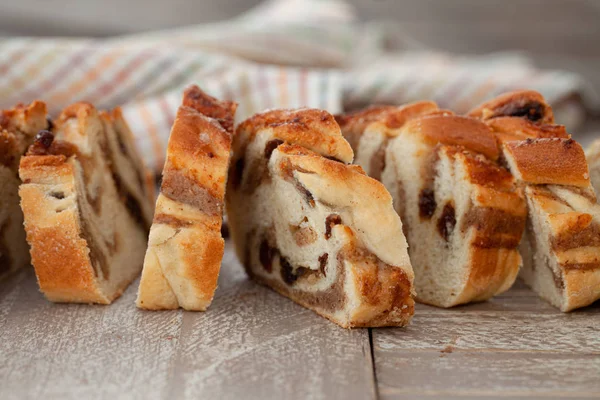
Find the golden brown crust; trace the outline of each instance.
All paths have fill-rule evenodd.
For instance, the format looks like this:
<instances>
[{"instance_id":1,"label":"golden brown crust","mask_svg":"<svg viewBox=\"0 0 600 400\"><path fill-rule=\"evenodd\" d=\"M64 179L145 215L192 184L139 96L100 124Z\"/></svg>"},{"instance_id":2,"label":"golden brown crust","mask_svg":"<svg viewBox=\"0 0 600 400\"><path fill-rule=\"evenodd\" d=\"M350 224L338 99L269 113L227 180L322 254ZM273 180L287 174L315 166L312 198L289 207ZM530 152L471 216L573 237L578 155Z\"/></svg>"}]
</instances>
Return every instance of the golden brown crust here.
<instances>
[{"instance_id":1,"label":"golden brown crust","mask_svg":"<svg viewBox=\"0 0 600 400\"><path fill-rule=\"evenodd\" d=\"M569 139L570 135L566 131L565 127L561 125L545 124L539 124L523 118L509 117L498 117L485 121L494 132L501 142L513 140L524 140L528 138L560 138Z\"/></svg>"},{"instance_id":2,"label":"golden brown crust","mask_svg":"<svg viewBox=\"0 0 600 400\"><path fill-rule=\"evenodd\" d=\"M550 124L554 123L554 117L552 109L540 93L529 90L525 90L506 93L480 105L469 112L467 115L471 117L483 120L487 120L503 116L525 118L537 123L544 124Z\"/></svg>"},{"instance_id":3,"label":"golden brown crust","mask_svg":"<svg viewBox=\"0 0 600 400\"><path fill-rule=\"evenodd\" d=\"M234 118L235 112L237 108L237 103L229 101L221 101L205 93L197 85L192 85L185 90L182 103L184 107L189 107L199 112L207 117L217 120L220 126L230 134L233 134Z\"/></svg>"},{"instance_id":4,"label":"golden brown crust","mask_svg":"<svg viewBox=\"0 0 600 400\"><path fill-rule=\"evenodd\" d=\"M504 144L505 156L516 178L527 183L536 184L546 184L569 185L587 187L590 183L587 163L583 149L578 143L571 139L553 138L545 138L541 139L529 139L522 141L511 141Z\"/></svg>"},{"instance_id":5,"label":"golden brown crust","mask_svg":"<svg viewBox=\"0 0 600 400\"><path fill-rule=\"evenodd\" d=\"M450 155L456 156L462 154L461 158L465 165L469 174L470 181L475 184L491 188L502 191L513 192L515 188L514 183L514 179L508 170L500 166L494 162L481 155L474 154L466 150L460 146L448 146L445 151Z\"/></svg>"},{"instance_id":6,"label":"golden brown crust","mask_svg":"<svg viewBox=\"0 0 600 400\"><path fill-rule=\"evenodd\" d=\"M459 116L437 115L426 116L408 121L401 130L403 134L416 134L425 137L433 143L441 143L449 145L463 146L465 148L484 155L492 160L496 160L499 154L499 150L494 136L490 128L480 121L470 118Z\"/></svg>"},{"instance_id":7,"label":"golden brown crust","mask_svg":"<svg viewBox=\"0 0 600 400\"><path fill-rule=\"evenodd\" d=\"M223 197L225 176L216 176L211 172L222 165L224 159L228 160L231 141L231 135L214 121L193 109L184 106L179 109L167 150L168 158L163 172L164 176L162 186L168 188L179 185L171 182L171 178L181 175L188 177L188 182L192 182L208 191L214 197ZM188 190L188 187L180 187L182 191ZM194 168L188 168L191 164Z\"/></svg>"},{"instance_id":8,"label":"golden brown crust","mask_svg":"<svg viewBox=\"0 0 600 400\"><path fill-rule=\"evenodd\" d=\"M50 154L48 155L29 157L24 157L21 159L19 172L23 183L30 183L34 178L36 181L40 180L44 183L52 181L54 175L59 179L70 176L72 173L72 167L67 166L67 157L63 155L54 155ZM48 168L52 168L51 173Z\"/></svg>"},{"instance_id":9,"label":"golden brown crust","mask_svg":"<svg viewBox=\"0 0 600 400\"><path fill-rule=\"evenodd\" d=\"M196 85L186 89L170 135L160 194L157 202L137 300L138 307L152 310L182 308L189 310L204 311L210 304L215 291L224 249L224 241L221 235L221 228L226 178L229 164L234 114L237 104L230 102L221 102L204 93Z\"/></svg>"},{"instance_id":10,"label":"golden brown crust","mask_svg":"<svg viewBox=\"0 0 600 400\"><path fill-rule=\"evenodd\" d=\"M249 143L257 132L271 129L273 137L290 143L297 144L312 150L326 157L331 157L346 163L351 163L354 155L352 149L346 140L342 137L339 126L332 115L325 111L314 109L300 109L298 110L273 110L257 114L241 123L238 127L236 135L245 138L237 142Z\"/></svg>"}]
</instances>

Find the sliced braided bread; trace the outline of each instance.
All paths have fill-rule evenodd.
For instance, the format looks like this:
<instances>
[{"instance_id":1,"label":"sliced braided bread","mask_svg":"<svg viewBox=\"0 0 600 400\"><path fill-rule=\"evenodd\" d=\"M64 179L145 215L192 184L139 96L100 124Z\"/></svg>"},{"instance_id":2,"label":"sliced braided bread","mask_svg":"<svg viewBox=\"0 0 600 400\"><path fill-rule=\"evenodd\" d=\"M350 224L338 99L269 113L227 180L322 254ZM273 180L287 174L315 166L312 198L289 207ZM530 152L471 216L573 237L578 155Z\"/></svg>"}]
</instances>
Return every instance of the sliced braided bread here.
<instances>
[{"instance_id":1,"label":"sliced braided bread","mask_svg":"<svg viewBox=\"0 0 600 400\"><path fill-rule=\"evenodd\" d=\"M352 150L344 139L334 118L328 112L312 109L276 110L254 116L239 125L234 140L234 153L226 197L231 234L239 257L251 277L308 308L344 327L401 326L408 324L414 311L412 292L413 275L400 220L393 209L391 196L379 182L366 176L360 167L347 165L353 158Z\"/></svg>"},{"instance_id":2,"label":"sliced braided bread","mask_svg":"<svg viewBox=\"0 0 600 400\"><path fill-rule=\"evenodd\" d=\"M517 249L525 224L525 203L509 172L497 164L498 150L494 137L486 125L474 119L455 116L430 102L420 102L401 107L379 107L339 117L343 133L353 143L358 163L372 176L379 178L393 195L395 208L401 217L409 244L409 252L415 275L415 285L418 301L442 307L449 307L474 301L485 300L508 289L516 278L521 262Z\"/></svg>"},{"instance_id":3,"label":"sliced braided bread","mask_svg":"<svg viewBox=\"0 0 600 400\"><path fill-rule=\"evenodd\" d=\"M524 263L520 276L543 298L564 312L588 305L600 298L600 207L596 203L596 195L590 183L587 162L581 146L571 138L562 126L554 125L552 110L539 93L527 91L509 93L480 106L471 112L472 116L481 118L492 128L501 147L503 160L525 191L528 207L528 219L526 232L521 247Z\"/></svg>"}]
</instances>

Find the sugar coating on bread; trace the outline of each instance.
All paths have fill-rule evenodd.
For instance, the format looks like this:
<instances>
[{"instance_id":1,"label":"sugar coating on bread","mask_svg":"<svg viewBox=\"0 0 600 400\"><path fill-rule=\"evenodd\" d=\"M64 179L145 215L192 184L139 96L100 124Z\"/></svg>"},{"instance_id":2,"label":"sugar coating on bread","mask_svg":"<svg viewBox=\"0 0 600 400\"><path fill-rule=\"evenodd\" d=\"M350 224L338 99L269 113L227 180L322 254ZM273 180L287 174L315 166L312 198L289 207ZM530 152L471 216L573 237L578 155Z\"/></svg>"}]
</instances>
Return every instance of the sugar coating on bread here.
<instances>
[{"instance_id":1,"label":"sugar coating on bread","mask_svg":"<svg viewBox=\"0 0 600 400\"><path fill-rule=\"evenodd\" d=\"M20 159L39 131L48 128L45 104L39 101L35 101L29 105L20 105L8 110L0 111L0 279L6 276L11 272L30 263L29 251L23 227L23 215L19 205L18 188L21 182L18 175L18 167Z\"/></svg>"},{"instance_id":2,"label":"sugar coating on bread","mask_svg":"<svg viewBox=\"0 0 600 400\"><path fill-rule=\"evenodd\" d=\"M66 108L54 122L52 131L41 131L20 162L19 173L23 183L19 190L28 242L31 248L31 258L41 290L49 300L59 302L75 302L108 304L118 297L141 270L147 235L152 215L153 188L149 176L136 153L132 135L118 109L108 113L100 113L89 103L76 103Z\"/></svg>"},{"instance_id":3,"label":"sugar coating on bread","mask_svg":"<svg viewBox=\"0 0 600 400\"><path fill-rule=\"evenodd\" d=\"M352 159L352 151L343 138L336 123L328 113L318 110L303 109L268 112L269 125L251 121L261 121L266 117L258 115L240 125L234 138L234 152L226 196L230 230L237 254L251 277L308 308L344 327L401 326L408 324L414 311L412 296L413 276L401 223L392 206L392 198L383 185L365 175L360 167L345 164ZM286 132L277 131L278 126L286 126Z\"/></svg>"},{"instance_id":4,"label":"sugar coating on bread","mask_svg":"<svg viewBox=\"0 0 600 400\"><path fill-rule=\"evenodd\" d=\"M497 136L502 148L502 158L525 192L528 208L527 228L520 248L524 263L519 276L543 298L564 312L588 305L600 298L600 242L599 207L596 203L596 195L591 185L587 162L581 146L571 138L562 126L552 124L552 112L541 96L525 93L502 97L489 103L494 104L501 103L505 110L521 107L523 98L533 98L541 104L537 119L529 115L499 116L486 121Z\"/></svg>"},{"instance_id":5,"label":"sugar coating on bread","mask_svg":"<svg viewBox=\"0 0 600 400\"><path fill-rule=\"evenodd\" d=\"M342 127L344 135L357 129L355 123L361 125L362 132L356 146L357 161L370 175L381 179L394 198L394 206L401 218L409 244L409 252L415 275L415 285L418 301L442 307L446 307L487 299L508 289L516 277L521 261L517 248L525 223L525 205L522 194L515 186L512 176L495 162L499 154L495 137L487 126L476 120L430 108L411 115L391 138L377 119L366 125L348 117ZM364 150L379 146L379 152L369 152ZM407 113L405 105L399 112Z\"/></svg>"},{"instance_id":6,"label":"sugar coating on bread","mask_svg":"<svg viewBox=\"0 0 600 400\"><path fill-rule=\"evenodd\" d=\"M160 191L157 202L136 303L138 307L153 310L183 308L187 310L204 311L211 304L217 284L224 247L224 241L221 235L225 187L230 158L234 115L237 105L231 102L220 101L208 95L196 86L191 86L185 92L170 135Z\"/></svg>"}]
</instances>

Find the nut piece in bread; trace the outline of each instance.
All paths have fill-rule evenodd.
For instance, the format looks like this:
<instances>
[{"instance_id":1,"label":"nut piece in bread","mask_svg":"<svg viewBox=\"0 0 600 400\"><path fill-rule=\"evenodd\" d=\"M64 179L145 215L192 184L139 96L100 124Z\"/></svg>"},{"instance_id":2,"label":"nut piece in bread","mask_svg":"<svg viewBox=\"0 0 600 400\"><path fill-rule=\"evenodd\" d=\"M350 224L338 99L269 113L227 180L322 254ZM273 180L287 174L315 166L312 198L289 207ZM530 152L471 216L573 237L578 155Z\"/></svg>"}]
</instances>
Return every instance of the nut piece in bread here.
<instances>
[{"instance_id":1,"label":"nut piece in bread","mask_svg":"<svg viewBox=\"0 0 600 400\"><path fill-rule=\"evenodd\" d=\"M224 241L221 234L225 188L230 156L234 115L237 105L231 102L218 101L200 90L196 85L185 90L182 104L178 111L169 140L160 193L158 197L136 303L139 308L154 310L183 308L187 310L204 311L210 305L215 291L224 249Z\"/></svg>"},{"instance_id":2,"label":"nut piece in bread","mask_svg":"<svg viewBox=\"0 0 600 400\"><path fill-rule=\"evenodd\" d=\"M19 105L9 110L0 111L0 280L11 272L19 268L30 264L29 248L26 242L25 232L23 228L23 214L19 205L18 188L21 182L18 175L18 168L20 159L34 139L35 135L41 130L48 128L48 122L46 118L46 105L38 100L27 106Z\"/></svg>"},{"instance_id":3,"label":"nut piece in bread","mask_svg":"<svg viewBox=\"0 0 600 400\"><path fill-rule=\"evenodd\" d=\"M361 167L349 165L353 157L352 149L344 139L334 118L325 111L310 109L276 110L254 116L239 126L234 137L234 152L226 196L227 211L231 235L239 258L252 278L300 304L344 327L404 326L409 323L414 311L413 292L413 276L401 223L392 206L392 198L383 185L365 175Z\"/></svg>"},{"instance_id":4,"label":"nut piece in bread","mask_svg":"<svg viewBox=\"0 0 600 400\"><path fill-rule=\"evenodd\" d=\"M118 109L101 115L91 104L78 103L67 107L53 124L52 130L41 131L20 162L19 173L23 183L19 190L27 235L31 250L31 258L41 290L50 301L108 304L118 297L141 270L153 208L153 190L146 171L135 153L131 135Z\"/></svg>"},{"instance_id":5,"label":"nut piece in bread","mask_svg":"<svg viewBox=\"0 0 600 400\"><path fill-rule=\"evenodd\" d=\"M503 159L513 175L524 189L528 207L528 218L526 231L521 246L524 265L520 273L521 278L542 297L564 312L588 305L600 298L600 207L596 203L596 195L591 185L587 162L581 146L571 138L562 126L552 125L553 117L552 111L541 96L535 92L527 91L507 94L476 109L471 115L482 117L481 109L495 109L488 104L502 104L486 122L492 129L501 145ZM505 111L522 108L523 99L533 99L541 106L530 108L538 111L521 115Z\"/></svg>"},{"instance_id":6,"label":"nut piece in bread","mask_svg":"<svg viewBox=\"0 0 600 400\"><path fill-rule=\"evenodd\" d=\"M388 109L389 114L397 114L392 118L369 118L373 114L366 110L367 117L358 113L339 118L344 136L359 137L354 140L358 163L371 175L381 180L392 194L395 208L401 217L409 245L409 253L414 271L417 301L441 307L449 307L470 302L485 300L508 289L516 278L521 262L517 249L525 224L525 204L522 192L517 188L509 172L495 162L499 155L497 143L489 128L478 120L452 115L449 111L438 110L435 104L424 102ZM402 124L390 125L388 120L402 121Z\"/></svg>"}]
</instances>

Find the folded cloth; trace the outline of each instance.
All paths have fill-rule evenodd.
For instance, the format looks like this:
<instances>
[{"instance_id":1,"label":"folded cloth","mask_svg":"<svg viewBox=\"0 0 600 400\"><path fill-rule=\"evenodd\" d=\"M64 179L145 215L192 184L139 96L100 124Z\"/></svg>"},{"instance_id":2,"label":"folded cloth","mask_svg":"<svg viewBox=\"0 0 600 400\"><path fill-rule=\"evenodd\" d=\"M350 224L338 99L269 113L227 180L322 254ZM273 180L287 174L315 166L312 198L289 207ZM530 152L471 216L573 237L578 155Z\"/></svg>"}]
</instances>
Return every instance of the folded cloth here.
<instances>
[{"instance_id":1,"label":"folded cloth","mask_svg":"<svg viewBox=\"0 0 600 400\"><path fill-rule=\"evenodd\" d=\"M170 128L184 87L195 82L214 96L239 102L237 117L242 119L269 108L317 107L334 113L375 103L399 104L420 99L433 99L443 107L462 112L503 91L527 87L540 91L554 106L560 122L573 126L582 120L584 107L593 108L599 105L583 79L572 73L538 70L522 55L502 54L474 57L459 56L428 51L389 53L385 51L385 32L379 24L359 24L352 8L341 0L272 0L235 19L219 23L105 39L13 38L0 40L0 107L4 108L38 99L46 101L52 114L74 101L90 101L101 109L121 105L148 165L157 172L161 171Z\"/></svg>"}]
</instances>

